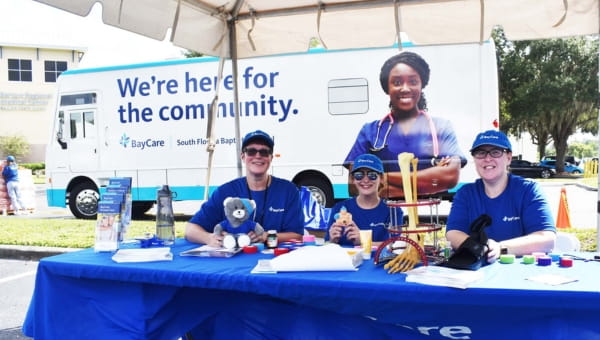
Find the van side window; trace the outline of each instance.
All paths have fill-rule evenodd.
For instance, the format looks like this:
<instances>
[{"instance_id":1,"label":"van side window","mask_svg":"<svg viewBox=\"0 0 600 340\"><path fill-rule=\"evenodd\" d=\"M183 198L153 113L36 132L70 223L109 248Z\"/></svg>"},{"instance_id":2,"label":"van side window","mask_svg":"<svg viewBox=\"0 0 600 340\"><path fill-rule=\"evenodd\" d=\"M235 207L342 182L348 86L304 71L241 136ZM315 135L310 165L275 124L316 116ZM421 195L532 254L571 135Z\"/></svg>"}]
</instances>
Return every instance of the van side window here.
<instances>
[{"instance_id":1,"label":"van side window","mask_svg":"<svg viewBox=\"0 0 600 340\"><path fill-rule=\"evenodd\" d=\"M95 104L97 96L96 93L81 93L83 94L65 95L60 96L60 106L86 105L87 104Z\"/></svg>"},{"instance_id":2,"label":"van side window","mask_svg":"<svg viewBox=\"0 0 600 340\"><path fill-rule=\"evenodd\" d=\"M356 114L366 114L369 109L369 104L368 81L364 78L348 78L346 79L334 79L329 81L328 86L328 101L329 113L333 115Z\"/></svg>"},{"instance_id":3,"label":"van side window","mask_svg":"<svg viewBox=\"0 0 600 340\"><path fill-rule=\"evenodd\" d=\"M93 138L95 136L94 131L94 126L95 122L94 117L94 111L82 111L80 112L72 112L70 115L70 135L71 139Z\"/></svg>"}]
</instances>

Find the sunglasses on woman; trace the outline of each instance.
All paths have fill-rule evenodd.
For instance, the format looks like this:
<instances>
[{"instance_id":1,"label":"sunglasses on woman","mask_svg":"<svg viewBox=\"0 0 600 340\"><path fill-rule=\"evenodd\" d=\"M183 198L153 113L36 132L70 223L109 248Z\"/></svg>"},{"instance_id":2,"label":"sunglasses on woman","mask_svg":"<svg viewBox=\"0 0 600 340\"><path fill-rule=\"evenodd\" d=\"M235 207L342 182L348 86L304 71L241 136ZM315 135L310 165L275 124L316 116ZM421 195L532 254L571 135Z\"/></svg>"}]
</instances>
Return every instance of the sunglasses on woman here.
<instances>
[{"instance_id":1,"label":"sunglasses on woman","mask_svg":"<svg viewBox=\"0 0 600 340\"><path fill-rule=\"evenodd\" d=\"M272 153L270 149L261 149L249 148L245 148L243 151L249 156L256 156L257 152L262 157L268 157Z\"/></svg>"},{"instance_id":2,"label":"sunglasses on woman","mask_svg":"<svg viewBox=\"0 0 600 340\"><path fill-rule=\"evenodd\" d=\"M366 175L367 176L369 180L374 181L378 178L379 174L377 172L373 171L363 172L365 171L355 171L357 172L353 172L352 175L354 179L359 181L363 179Z\"/></svg>"}]
</instances>

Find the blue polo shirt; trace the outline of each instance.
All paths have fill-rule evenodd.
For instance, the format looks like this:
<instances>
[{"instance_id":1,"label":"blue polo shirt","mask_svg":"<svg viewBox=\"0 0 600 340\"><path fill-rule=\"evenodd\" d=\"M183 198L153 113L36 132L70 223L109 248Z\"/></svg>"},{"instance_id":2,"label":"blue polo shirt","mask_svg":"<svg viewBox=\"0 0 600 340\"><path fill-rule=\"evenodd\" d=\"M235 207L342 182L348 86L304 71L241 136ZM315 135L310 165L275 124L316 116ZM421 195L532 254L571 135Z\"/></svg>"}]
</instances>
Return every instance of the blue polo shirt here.
<instances>
[{"instance_id":1,"label":"blue polo shirt","mask_svg":"<svg viewBox=\"0 0 600 340\"><path fill-rule=\"evenodd\" d=\"M555 225L549 205L541 189L537 183L509 173L508 183L503 193L495 198L489 198L485 193L483 181L479 179L472 183L463 186L455 193L447 223L446 231L459 230L469 234L470 223L483 214L489 215L492 219L492 224L485 229L488 237L498 242L529 234L536 231L547 230L556 231Z\"/></svg>"},{"instance_id":2,"label":"blue polo shirt","mask_svg":"<svg viewBox=\"0 0 600 340\"><path fill-rule=\"evenodd\" d=\"M279 232L293 232L304 235L304 220L298 188L289 181L272 176L270 185L267 190L255 191L249 191L245 177L237 178L218 187L195 215L188 221L202 226L207 232L212 232L215 226L226 219L223 202L228 197L236 197L252 199L256 204L255 214L253 216L254 221L259 223L266 230L275 230Z\"/></svg>"}]
</instances>

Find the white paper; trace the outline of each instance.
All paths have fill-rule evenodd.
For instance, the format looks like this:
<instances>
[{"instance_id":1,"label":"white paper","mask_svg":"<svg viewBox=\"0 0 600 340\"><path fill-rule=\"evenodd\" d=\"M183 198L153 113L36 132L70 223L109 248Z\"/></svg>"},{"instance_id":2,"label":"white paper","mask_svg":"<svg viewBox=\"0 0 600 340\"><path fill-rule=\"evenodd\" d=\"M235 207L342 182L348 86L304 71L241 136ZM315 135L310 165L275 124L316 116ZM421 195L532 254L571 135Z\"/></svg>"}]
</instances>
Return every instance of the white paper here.
<instances>
[{"instance_id":1,"label":"white paper","mask_svg":"<svg viewBox=\"0 0 600 340\"><path fill-rule=\"evenodd\" d=\"M443 286L465 289L472 283L483 278L483 271L462 270L445 267L435 266L422 266L406 272L407 275L406 282L412 282L430 285Z\"/></svg>"},{"instance_id":2,"label":"white paper","mask_svg":"<svg viewBox=\"0 0 600 340\"><path fill-rule=\"evenodd\" d=\"M285 254L280 255L269 261L270 265L273 270L277 272L294 271L356 271L358 266L362 263L362 255L358 252L354 255L349 255L348 249L343 248L336 244L328 244L323 246L305 246Z\"/></svg>"},{"instance_id":3,"label":"white paper","mask_svg":"<svg viewBox=\"0 0 600 340\"><path fill-rule=\"evenodd\" d=\"M535 276L529 277L528 276L527 280L533 281L550 285L559 285L578 281L577 279L565 276L552 274L543 274Z\"/></svg>"},{"instance_id":4,"label":"white paper","mask_svg":"<svg viewBox=\"0 0 600 340\"><path fill-rule=\"evenodd\" d=\"M161 247L159 248L144 248L122 249L118 250L112 257L112 260L119 263L128 262L145 262L168 261L172 261L173 255L168 247Z\"/></svg>"},{"instance_id":5,"label":"white paper","mask_svg":"<svg viewBox=\"0 0 600 340\"><path fill-rule=\"evenodd\" d=\"M276 271L272 268L271 264L271 260L261 259L262 260L258 260L258 262L256 266L252 269L251 273L254 274L263 274L276 273Z\"/></svg>"}]
</instances>

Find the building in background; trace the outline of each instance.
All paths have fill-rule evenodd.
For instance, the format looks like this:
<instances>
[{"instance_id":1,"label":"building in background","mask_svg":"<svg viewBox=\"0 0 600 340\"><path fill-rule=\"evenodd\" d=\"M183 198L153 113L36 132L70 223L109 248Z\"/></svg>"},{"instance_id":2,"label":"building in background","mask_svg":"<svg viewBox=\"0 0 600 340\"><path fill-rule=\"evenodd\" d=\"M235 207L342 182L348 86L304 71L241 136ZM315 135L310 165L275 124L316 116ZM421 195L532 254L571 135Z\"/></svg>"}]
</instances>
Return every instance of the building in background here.
<instances>
[{"instance_id":1,"label":"building in background","mask_svg":"<svg viewBox=\"0 0 600 340\"><path fill-rule=\"evenodd\" d=\"M70 46L50 46L9 43L0 41L0 136L23 136L30 145L29 153L19 160L20 163L27 162L43 162L45 157L45 148L48 142L52 117L51 113L54 106L54 98L56 90L56 80L60 73L68 69L77 69L86 49L86 48Z\"/></svg>"}]
</instances>

